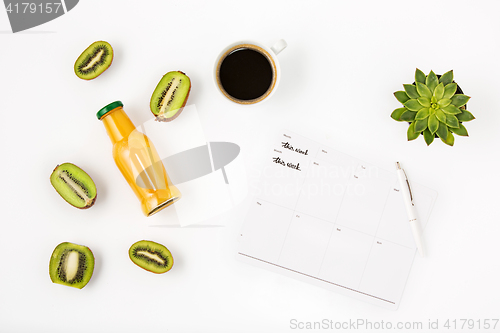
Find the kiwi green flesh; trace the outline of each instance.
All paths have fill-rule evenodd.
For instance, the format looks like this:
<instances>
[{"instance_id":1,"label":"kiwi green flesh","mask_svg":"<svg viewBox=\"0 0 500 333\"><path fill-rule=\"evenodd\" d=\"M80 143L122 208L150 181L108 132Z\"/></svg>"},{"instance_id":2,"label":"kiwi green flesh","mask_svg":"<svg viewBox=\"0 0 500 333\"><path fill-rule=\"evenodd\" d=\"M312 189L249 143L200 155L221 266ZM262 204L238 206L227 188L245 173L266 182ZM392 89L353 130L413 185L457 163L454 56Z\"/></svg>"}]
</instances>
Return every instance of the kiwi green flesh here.
<instances>
[{"instance_id":1,"label":"kiwi green flesh","mask_svg":"<svg viewBox=\"0 0 500 333\"><path fill-rule=\"evenodd\" d=\"M66 163L59 165L55 168L50 177L51 183L62 198L72 205L78 208L85 209L91 207L95 202L97 191L96 187L90 176L81 169L75 165L70 163Z\"/></svg>"},{"instance_id":2,"label":"kiwi green flesh","mask_svg":"<svg viewBox=\"0 0 500 333\"><path fill-rule=\"evenodd\" d=\"M75 63L74 68L75 74L79 77L86 80L90 80L95 78L101 74L109 67L112 62L113 58L113 50L110 44L104 41L98 41L90 45L78 58Z\"/></svg>"},{"instance_id":3,"label":"kiwi green flesh","mask_svg":"<svg viewBox=\"0 0 500 333\"><path fill-rule=\"evenodd\" d=\"M135 243L129 248L129 256L132 261L133 262L140 267L148 271L159 274L169 271L173 265L173 257L169 250L164 246L155 242L142 240Z\"/></svg>"},{"instance_id":4,"label":"kiwi green flesh","mask_svg":"<svg viewBox=\"0 0 500 333\"><path fill-rule=\"evenodd\" d=\"M88 247L67 242L65 242L58 245L54 250L51 257L49 265L49 274L52 281L54 283L81 289L88 283L92 276L94 267L94 257L91 251Z\"/></svg>"},{"instance_id":5,"label":"kiwi green flesh","mask_svg":"<svg viewBox=\"0 0 500 333\"><path fill-rule=\"evenodd\" d=\"M171 121L177 117L186 103L190 92L191 84L189 77L179 71L172 71L164 75L158 84L152 95L150 105L151 110L159 121Z\"/></svg>"}]
</instances>

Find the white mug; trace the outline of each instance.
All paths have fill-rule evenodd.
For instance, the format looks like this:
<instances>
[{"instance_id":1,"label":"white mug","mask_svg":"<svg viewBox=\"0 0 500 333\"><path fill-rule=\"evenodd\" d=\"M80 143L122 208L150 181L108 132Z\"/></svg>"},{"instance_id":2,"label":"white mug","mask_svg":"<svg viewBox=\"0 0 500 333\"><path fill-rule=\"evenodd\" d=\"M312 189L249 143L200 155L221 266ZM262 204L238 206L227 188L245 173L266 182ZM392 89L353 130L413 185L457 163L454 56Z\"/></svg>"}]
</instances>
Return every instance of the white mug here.
<instances>
[{"instance_id":1,"label":"white mug","mask_svg":"<svg viewBox=\"0 0 500 333\"><path fill-rule=\"evenodd\" d=\"M214 78L217 88L223 96L236 103L242 105L250 105L262 102L269 99L275 92L280 80L280 68L277 56L281 51L287 47L287 43L281 39L272 46L268 47L258 42L247 40L233 43L225 48L218 56L214 68ZM239 99L233 96L226 91L223 86L220 79L220 69L223 62L227 56L240 49L249 49L258 52L267 58L271 66L273 75L272 81L269 87L265 93L258 97L253 99Z\"/></svg>"}]
</instances>

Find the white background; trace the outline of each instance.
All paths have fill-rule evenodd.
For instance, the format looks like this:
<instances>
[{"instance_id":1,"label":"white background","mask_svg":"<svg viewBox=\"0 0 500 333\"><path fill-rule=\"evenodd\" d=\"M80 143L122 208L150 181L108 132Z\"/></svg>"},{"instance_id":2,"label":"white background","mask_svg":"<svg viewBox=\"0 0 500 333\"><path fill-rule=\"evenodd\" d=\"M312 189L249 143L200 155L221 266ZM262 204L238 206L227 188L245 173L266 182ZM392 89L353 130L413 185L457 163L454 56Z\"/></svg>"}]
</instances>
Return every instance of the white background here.
<instances>
[{"instance_id":1,"label":"white background","mask_svg":"<svg viewBox=\"0 0 500 333\"><path fill-rule=\"evenodd\" d=\"M0 332L9 332L284 332L293 331L289 321L345 321L363 319L375 322L422 322L425 331L429 321L439 320L440 328L446 320L479 319L500 318L499 278L500 226L498 215L500 105L498 95L500 44L499 1L225 1L81 1L74 9L58 19L22 33L12 34L5 11L0 9L1 173L0 278ZM108 103L119 99L136 125L150 120L149 99L162 74L179 69L190 75L193 85L188 103L197 107L208 141L232 141L241 146L251 193L258 178L265 147L277 128L287 127L368 162L392 171L396 159L402 162L411 179L440 192L424 235L429 257L416 257L399 310L389 311L235 261L237 237L248 207L248 200L228 212L206 222L209 226L183 228L163 225L165 213L143 218L138 202L113 163L110 142L95 112ZM457 82L471 99L467 107L478 119L466 124L470 138L457 137L453 148L436 141L428 148L422 138L407 143L405 125L389 118L392 111L400 106L392 93L412 82L416 66L427 74L431 69L440 74L453 68ZM226 45L248 37L270 45L281 37L290 44L279 56L282 72L281 83L273 97L263 104L247 107L233 105L219 94L213 84L212 71L215 58ZM97 261L90 284L80 290L50 283L48 262L55 246L65 240L90 247ZM69 161L83 168L92 176L100 191L96 205L82 212L65 203L50 185L49 176L55 165ZM131 244L145 238L165 244L176 258L174 268L165 275L150 274L132 264L127 253ZM73 72L74 61L85 48L98 39L112 43L116 57L108 71L90 83L77 78Z\"/></svg>"}]
</instances>

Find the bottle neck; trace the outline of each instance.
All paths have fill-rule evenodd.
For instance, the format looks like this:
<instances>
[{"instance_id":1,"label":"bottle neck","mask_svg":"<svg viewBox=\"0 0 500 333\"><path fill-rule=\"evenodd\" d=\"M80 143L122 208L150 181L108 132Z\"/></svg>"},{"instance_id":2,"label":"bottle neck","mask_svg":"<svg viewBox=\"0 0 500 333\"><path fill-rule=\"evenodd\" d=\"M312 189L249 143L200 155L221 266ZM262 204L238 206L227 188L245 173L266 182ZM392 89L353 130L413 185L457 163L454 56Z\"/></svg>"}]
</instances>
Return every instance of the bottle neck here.
<instances>
[{"instance_id":1,"label":"bottle neck","mask_svg":"<svg viewBox=\"0 0 500 333\"><path fill-rule=\"evenodd\" d=\"M126 138L131 134L135 127L127 115L124 111L122 107L117 107L104 115L101 119L112 142L114 144Z\"/></svg>"}]
</instances>

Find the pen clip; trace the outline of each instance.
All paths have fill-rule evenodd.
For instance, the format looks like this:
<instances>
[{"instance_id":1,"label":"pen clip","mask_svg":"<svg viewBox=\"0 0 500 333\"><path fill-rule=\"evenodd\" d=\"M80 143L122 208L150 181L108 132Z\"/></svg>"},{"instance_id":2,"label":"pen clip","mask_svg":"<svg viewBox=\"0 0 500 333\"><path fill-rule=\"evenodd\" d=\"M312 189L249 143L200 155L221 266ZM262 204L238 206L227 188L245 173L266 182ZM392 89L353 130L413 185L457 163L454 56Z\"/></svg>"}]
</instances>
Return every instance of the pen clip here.
<instances>
[{"instance_id":1,"label":"pen clip","mask_svg":"<svg viewBox=\"0 0 500 333\"><path fill-rule=\"evenodd\" d=\"M404 169L402 169L405 176L405 179L408 187L410 198L410 199L412 206L414 206L413 197L411 188L408 178Z\"/></svg>"}]
</instances>

